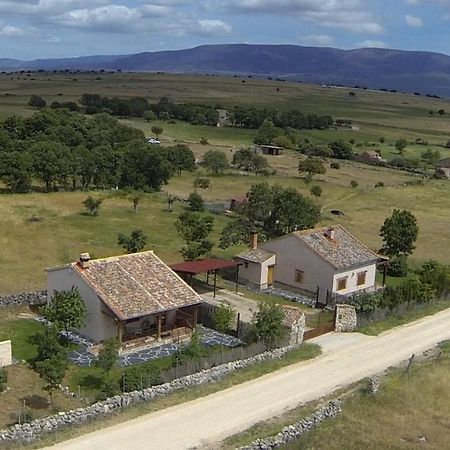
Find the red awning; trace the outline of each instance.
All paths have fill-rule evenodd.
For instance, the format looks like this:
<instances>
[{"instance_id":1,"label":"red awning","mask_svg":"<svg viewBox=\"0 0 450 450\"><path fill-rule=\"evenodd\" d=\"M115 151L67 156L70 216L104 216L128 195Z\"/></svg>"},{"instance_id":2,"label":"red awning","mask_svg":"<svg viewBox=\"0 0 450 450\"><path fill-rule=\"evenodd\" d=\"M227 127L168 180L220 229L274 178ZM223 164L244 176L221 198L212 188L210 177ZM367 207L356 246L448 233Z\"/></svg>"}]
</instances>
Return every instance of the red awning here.
<instances>
[{"instance_id":1,"label":"red awning","mask_svg":"<svg viewBox=\"0 0 450 450\"><path fill-rule=\"evenodd\" d=\"M170 266L172 270L178 273L185 273L191 275L197 275L195 274L210 272L222 269L235 268L241 263L230 260L212 259L205 259L201 260L191 261L178 263Z\"/></svg>"}]
</instances>

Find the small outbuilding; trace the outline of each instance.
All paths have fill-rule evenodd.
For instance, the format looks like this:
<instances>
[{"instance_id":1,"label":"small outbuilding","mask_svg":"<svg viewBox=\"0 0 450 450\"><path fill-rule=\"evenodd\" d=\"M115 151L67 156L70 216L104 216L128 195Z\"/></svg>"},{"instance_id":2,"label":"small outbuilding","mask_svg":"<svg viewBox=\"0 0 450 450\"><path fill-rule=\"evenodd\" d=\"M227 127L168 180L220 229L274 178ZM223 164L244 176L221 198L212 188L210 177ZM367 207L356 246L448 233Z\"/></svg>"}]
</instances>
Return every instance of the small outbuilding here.
<instances>
[{"instance_id":1,"label":"small outbuilding","mask_svg":"<svg viewBox=\"0 0 450 450\"><path fill-rule=\"evenodd\" d=\"M441 177L443 176L450 179L450 158L444 158L437 162L435 167L435 171L437 175Z\"/></svg>"}]
</instances>

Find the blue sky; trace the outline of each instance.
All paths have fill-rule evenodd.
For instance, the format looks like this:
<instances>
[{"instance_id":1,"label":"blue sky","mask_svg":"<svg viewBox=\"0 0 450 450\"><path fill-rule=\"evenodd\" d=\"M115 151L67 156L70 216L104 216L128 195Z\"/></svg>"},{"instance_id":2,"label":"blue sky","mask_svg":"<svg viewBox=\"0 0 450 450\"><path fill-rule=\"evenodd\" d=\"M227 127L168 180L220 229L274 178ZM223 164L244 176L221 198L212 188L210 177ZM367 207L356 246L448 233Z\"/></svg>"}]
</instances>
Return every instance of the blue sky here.
<instances>
[{"instance_id":1,"label":"blue sky","mask_svg":"<svg viewBox=\"0 0 450 450\"><path fill-rule=\"evenodd\" d=\"M337 47L341 48L376 47L435 51L450 54L450 0L117 0L113 2L106 0L0 0L0 57L24 59L102 54L120 54L185 48L210 43L274 43Z\"/></svg>"}]
</instances>

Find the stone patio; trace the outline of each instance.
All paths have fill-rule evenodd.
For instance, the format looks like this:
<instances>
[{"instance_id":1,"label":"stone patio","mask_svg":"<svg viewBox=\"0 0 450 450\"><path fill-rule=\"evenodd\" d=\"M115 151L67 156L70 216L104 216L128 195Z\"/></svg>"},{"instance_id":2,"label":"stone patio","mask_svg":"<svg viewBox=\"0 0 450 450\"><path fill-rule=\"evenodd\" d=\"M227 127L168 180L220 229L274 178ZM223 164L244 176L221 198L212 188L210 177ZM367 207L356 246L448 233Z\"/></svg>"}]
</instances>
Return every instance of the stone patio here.
<instances>
[{"instance_id":1,"label":"stone patio","mask_svg":"<svg viewBox=\"0 0 450 450\"><path fill-rule=\"evenodd\" d=\"M172 343L167 343L159 346L155 346L137 349L134 351L130 351L118 357L118 366L128 366L141 363L155 359L170 356L176 352L180 344ZM242 343L240 340L232 336L220 333L214 330L204 327L200 327L200 331L202 335L201 340L204 345L208 346L223 345L229 347L236 347ZM72 352L69 356L70 360L79 366L86 367L93 365L97 357L89 350L89 345L80 345L80 348Z\"/></svg>"}]
</instances>

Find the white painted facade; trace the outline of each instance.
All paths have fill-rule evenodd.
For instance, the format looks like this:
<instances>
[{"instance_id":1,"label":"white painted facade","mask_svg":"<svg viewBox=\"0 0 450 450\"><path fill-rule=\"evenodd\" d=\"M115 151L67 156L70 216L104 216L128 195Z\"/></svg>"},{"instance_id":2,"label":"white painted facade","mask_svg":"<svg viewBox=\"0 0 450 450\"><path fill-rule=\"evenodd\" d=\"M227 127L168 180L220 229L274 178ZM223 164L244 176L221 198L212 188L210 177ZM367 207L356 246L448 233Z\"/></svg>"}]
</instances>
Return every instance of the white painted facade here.
<instances>
[{"instance_id":1,"label":"white painted facade","mask_svg":"<svg viewBox=\"0 0 450 450\"><path fill-rule=\"evenodd\" d=\"M332 292L337 293L341 295L346 295L354 293L358 291L363 290L369 289L375 286L376 268L376 264L372 264L370 265L362 266L343 271L336 272L333 279L333 285ZM346 279L346 289L340 290L338 289L339 279ZM365 273L365 282L358 285L358 274L362 274Z\"/></svg>"},{"instance_id":2,"label":"white painted facade","mask_svg":"<svg viewBox=\"0 0 450 450\"><path fill-rule=\"evenodd\" d=\"M81 335L85 336L94 341L99 342L114 337L118 337L118 327L113 315L103 303L92 288L73 270L71 266L58 267L47 271L47 294L49 303L55 291L68 291L73 287L77 288L86 305L87 313L85 326L78 331Z\"/></svg>"},{"instance_id":3,"label":"white painted facade","mask_svg":"<svg viewBox=\"0 0 450 450\"><path fill-rule=\"evenodd\" d=\"M7 340L5 341L0 342L0 367L4 367L12 365L12 352L11 341Z\"/></svg>"},{"instance_id":4,"label":"white painted facade","mask_svg":"<svg viewBox=\"0 0 450 450\"><path fill-rule=\"evenodd\" d=\"M251 284L257 286L261 289L264 289L268 287L268 277L269 267L274 266L276 262L276 256L274 255L267 260L261 263L252 262L248 261L243 261L242 265L239 269L239 279Z\"/></svg>"}]
</instances>

